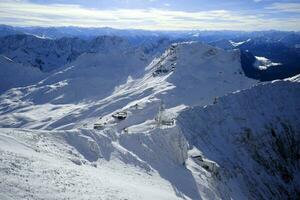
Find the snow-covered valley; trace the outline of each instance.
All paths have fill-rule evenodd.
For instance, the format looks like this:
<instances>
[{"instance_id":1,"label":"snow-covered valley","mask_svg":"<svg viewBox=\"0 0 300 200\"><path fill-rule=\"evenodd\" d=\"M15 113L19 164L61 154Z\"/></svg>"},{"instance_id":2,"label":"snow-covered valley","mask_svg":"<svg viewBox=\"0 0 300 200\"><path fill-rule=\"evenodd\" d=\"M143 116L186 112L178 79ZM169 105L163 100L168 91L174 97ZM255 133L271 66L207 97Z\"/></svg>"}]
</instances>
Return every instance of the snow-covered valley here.
<instances>
[{"instance_id":1,"label":"snow-covered valley","mask_svg":"<svg viewBox=\"0 0 300 200\"><path fill-rule=\"evenodd\" d=\"M224 50L199 42L182 42L173 44L161 55L151 60L154 54L146 55L143 50L130 48L126 45L114 46L113 50L84 53L73 60L43 77L38 75L35 83L25 82L2 93L0 99L0 199L246 199L282 199L299 197L299 186L300 124L298 114L300 105L297 100L300 96L299 76L279 81L268 82L262 84L245 76L242 68L239 50Z\"/></svg>"}]
</instances>

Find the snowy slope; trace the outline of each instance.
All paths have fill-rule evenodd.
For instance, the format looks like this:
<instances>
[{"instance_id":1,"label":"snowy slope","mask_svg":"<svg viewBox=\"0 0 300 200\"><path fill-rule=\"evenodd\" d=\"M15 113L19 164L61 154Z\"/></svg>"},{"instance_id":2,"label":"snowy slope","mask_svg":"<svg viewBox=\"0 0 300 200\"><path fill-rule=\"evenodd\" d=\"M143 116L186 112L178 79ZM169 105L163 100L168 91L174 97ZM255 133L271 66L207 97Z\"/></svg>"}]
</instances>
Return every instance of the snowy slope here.
<instances>
[{"instance_id":1,"label":"snowy slope","mask_svg":"<svg viewBox=\"0 0 300 200\"><path fill-rule=\"evenodd\" d=\"M143 53L138 52L123 51L123 49L117 49L113 52L103 53L88 53L82 55L72 63L52 73L48 77L36 84L25 87L12 89L0 96L2 125L6 127L25 125L32 125L37 128L41 128L42 124L51 124L59 121L56 126L62 126L74 120L74 116L78 116L86 113L84 111L96 102L112 93L117 86L122 83L126 83L129 76L135 76L142 71L147 62L143 57ZM61 120L62 117L69 120ZM41 124L37 123L39 120Z\"/></svg>"},{"instance_id":2,"label":"snowy slope","mask_svg":"<svg viewBox=\"0 0 300 200\"><path fill-rule=\"evenodd\" d=\"M129 115L127 120L119 124L120 128L128 127L154 118L157 113L161 99L166 104L167 108L171 108L171 115L175 115L187 106L198 105L203 105L213 102L216 97L241 89L248 88L257 82L249 79L243 75L241 68L238 51L226 51L214 48L205 44L192 42L193 43L181 43L172 45L160 58L153 61L150 65L146 67L145 76L139 79L133 80L117 88L112 95L102 101L95 104L101 106L105 103L106 108L118 106L120 110L126 110ZM103 118L101 121L110 120L111 115L114 111L104 110L107 112L100 111L92 113ZM89 123L90 119L85 122Z\"/></svg>"},{"instance_id":3,"label":"snowy slope","mask_svg":"<svg viewBox=\"0 0 300 200\"><path fill-rule=\"evenodd\" d=\"M143 51L121 51L117 49L108 53L87 53L80 56L73 62L60 69L38 83L30 86L11 89L0 96L0 137L1 169L0 176L6 178L0 181L0 190L7 198L20 199L24 198L41 199L52 199L55 192L55 199L71 198L80 199L102 198L107 199L202 199L222 198L212 180L214 176L190 158L199 151L195 148L191 149L190 138L182 132L181 117L175 120L173 125L158 125L155 120L162 99L167 107L163 115L173 119L189 106L212 104L219 97L235 91L250 88L256 81L245 77L241 68L239 51L226 51L195 42L173 44L164 54L147 65L147 60L143 59ZM126 111L127 119L120 121L111 116L118 111ZM106 124L103 130L93 130L94 123ZM232 195L224 189L224 194Z\"/></svg>"},{"instance_id":4,"label":"snowy slope","mask_svg":"<svg viewBox=\"0 0 300 200\"><path fill-rule=\"evenodd\" d=\"M264 57L255 56L257 57L255 57L256 59L256 63L255 61L254 66L260 70L265 70L269 68L270 67L274 67L283 65L280 63L275 63L268 59Z\"/></svg>"},{"instance_id":5,"label":"snowy slope","mask_svg":"<svg viewBox=\"0 0 300 200\"><path fill-rule=\"evenodd\" d=\"M0 199L171 199L295 199L299 198L299 128L299 76L254 86L258 81L245 77L241 64L241 54L239 50L231 50L227 51L198 42L186 42L173 44L160 56L152 60L152 56L156 54L154 49L162 49L169 41L162 41L162 45L153 43L147 44L140 48L133 47L118 37L97 37L88 48L65 63L70 51L87 48L77 39L62 41L61 45L68 43L64 48L71 48L63 56L62 60L49 60L59 63L59 67L41 80L38 71L22 66L25 71L16 70L19 65L5 57L0 58L1 63L7 63L4 72L16 71L16 80L21 80L18 74L29 74L30 81L37 77L36 82L22 84L5 92L0 95ZM23 50L15 47L13 42L9 52L19 55L20 62L31 62L38 52L50 51L55 54L56 50L51 42L39 43L31 42L30 38L21 39L21 44L47 45L26 57ZM266 67L271 61L260 58L262 65ZM127 114L125 119L117 119L118 112ZM93 128L98 124L99 130Z\"/></svg>"},{"instance_id":6,"label":"snowy slope","mask_svg":"<svg viewBox=\"0 0 300 200\"><path fill-rule=\"evenodd\" d=\"M146 66L147 60L143 59L143 52L137 51L133 53L128 51L122 52L116 49L114 53L104 54L99 53L93 54L84 54L69 65L55 73L39 83L30 87L11 90L0 97L1 117L1 126L6 127L42 128L46 129L80 127L86 123L91 125L100 117L110 120L111 114L118 110L127 110L129 114L128 118L119 129L155 118L161 98L168 108L183 105L177 109L192 105L204 105L213 101L217 97L236 90L248 88L257 82L244 76L241 68L239 51L225 51L200 43L192 42L190 43L181 43L172 45L162 56L154 60L143 70L142 65ZM44 110L48 115L37 115ZM2 99L10 99L13 103L7 102ZM138 110L134 107L138 103Z\"/></svg>"},{"instance_id":7,"label":"snowy slope","mask_svg":"<svg viewBox=\"0 0 300 200\"><path fill-rule=\"evenodd\" d=\"M300 106L297 100L299 96L299 82L290 82L297 81L299 76L286 81L278 81L258 86L219 98L216 103L208 106L189 108L179 115L174 126L157 126L155 122L147 121L142 124L129 127L127 132L108 127L104 130L97 131L87 128L48 131L24 129L0 128L0 177L6 177L0 180L1 197L16 199L64 199L68 198L77 199L207 199L286 199L289 194L292 199L296 197L295 191L299 188L299 173L299 161L294 159L298 152L286 144L282 150L278 149L281 143L295 145L295 149L299 149L299 121L297 114Z\"/></svg>"},{"instance_id":8,"label":"snowy slope","mask_svg":"<svg viewBox=\"0 0 300 200\"><path fill-rule=\"evenodd\" d=\"M299 96L299 76L283 81L276 81L252 87L257 81L245 77L241 69L240 54L238 50L227 51L197 42L174 43L162 56L155 59L148 65L142 51L136 51L114 49L107 53L84 53L73 62L54 72L46 78L36 84L11 89L0 96L0 178L0 188L1 198L10 199L69 199L237 199L265 199L295 197L299 184L297 180L299 168L298 152L290 149L299 149L299 121L297 115L300 106L297 100ZM169 125L157 123L158 111L162 106L162 99L166 107L161 116L173 120ZM119 111L126 112L127 118L119 121L112 116ZM101 130L92 129L95 123L105 125Z\"/></svg>"},{"instance_id":9,"label":"snowy slope","mask_svg":"<svg viewBox=\"0 0 300 200\"><path fill-rule=\"evenodd\" d=\"M203 105L214 100L214 98L236 90L247 88L257 82L244 76L240 61L240 53L238 50L226 51L201 43L195 42L189 42L183 43L174 46L174 50L170 49L168 57L161 62L162 66L167 68L170 65L174 64L175 68L174 74L167 80L177 88L173 90L167 95L176 97L175 103L170 98L170 104L175 104L179 102L189 105Z\"/></svg>"},{"instance_id":10,"label":"snowy slope","mask_svg":"<svg viewBox=\"0 0 300 200\"><path fill-rule=\"evenodd\" d=\"M36 83L40 80L46 76L46 74L41 73L39 70L30 66L25 66L21 64L15 62L5 56L1 55L0 56L0 93L1 93L11 88L25 86Z\"/></svg>"},{"instance_id":11,"label":"snowy slope","mask_svg":"<svg viewBox=\"0 0 300 200\"><path fill-rule=\"evenodd\" d=\"M96 133L89 130L73 130L61 132L34 131L29 130L0 129L0 170L0 188L1 198L8 199L150 199L182 199L186 195L180 191L174 192L176 184L183 186L190 183L189 177L185 177L190 173L185 168L177 164L176 160L173 161L164 154L160 156L157 151L162 150L158 145L155 153L148 150L148 160L123 147L116 141L114 141L108 136L103 133ZM160 137L155 139L166 146L169 138L160 134L156 134ZM142 147L134 137L131 143L137 152ZM171 155L175 147L169 146L164 147L168 155ZM158 170L157 166L152 163L158 163L165 167L165 172ZM169 172L181 174L182 176L175 177L169 181L170 176ZM152 142L150 136L144 136L144 141ZM197 189L186 189L197 194ZM162 175L169 175L166 178ZM186 198L190 199L187 195Z\"/></svg>"},{"instance_id":12,"label":"snowy slope","mask_svg":"<svg viewBox=\"0 0 300 200\"><path fill-rule=\"evenodd\" d=\"M299 159L300 123L298 113L299 113L300 105L298 100L300 96L300 83L287 80L285 81L277 81L253 87L253 88L219 98L216 104L203 107L195 107L187 110L181 113L178 119L183 133L191 146L190 156L201 156L197 158L188 158L191 163L190 169L194 168L194 161L202 163L201 157L207 159L211 162L216 163L216 170L212 170L212 176L208 182L214 186L214 190L219 198L224 199L295 199L299 198L300 176L299 172L300 166ZM290 80L297 81L296 77Z\"/></svg>"}]
</instances>

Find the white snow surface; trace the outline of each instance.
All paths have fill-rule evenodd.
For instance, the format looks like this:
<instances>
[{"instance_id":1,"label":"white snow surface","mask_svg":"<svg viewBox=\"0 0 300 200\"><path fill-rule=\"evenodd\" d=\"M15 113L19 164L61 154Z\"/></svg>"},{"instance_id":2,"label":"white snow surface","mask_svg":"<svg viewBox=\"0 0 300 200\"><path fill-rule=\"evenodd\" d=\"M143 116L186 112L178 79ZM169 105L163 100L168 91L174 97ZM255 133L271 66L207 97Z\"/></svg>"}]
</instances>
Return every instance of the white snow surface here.
<instances>
[{"instance_id":1,"label":"white snow surface","mask_svg":"<svg viewBox=\"0 0 300 200\"><path fill-rule=\"evenodd\" d=\"M281 63L277 63L273 62L270 60L264 57L255 56L256 60L256 61L254 65L257 68L261 70L265 70L270 67L278 66L282 65Z\"/></svg>"},{"instance_id":2,"label":"white snow surface","mask_svg":"<svg viewBox=\"0 0 300 200\"><path fill-rule=\"evenodd\" d=\"M245 43L249 42L252 40L250 38L244 41L236 42L235 42L231 40L229 40L229 41L233 47L238 47Z\"/></svg>"},{"instance_id":3,"label":"white snow surface","mask_svg":"<svg viewBox=\"0 0 300 200\"><path fill-rule=\"evenodd\" d=\"M244 41L236 42L235 42L231 40L226 39L223 39L215 41L208 43L211 44L213 46L223 49L228 50L232 49L236 49L240 46L252 40L250 39Z\"/></svg>"},{"instance_id":4,"label":"white snow surface","mask_svg":"<svg viewBox=\"0 0 300 200\"><path fill-rule=\"evenodd\" d=\"M189 198L186 194L190 195L190 198L197 198L197 191L195 187L190 187L193 183L190 172L178 163L183 160L177 151L178 146L177 141L171 141L174 134L164 134L158 131L152 135L139 134L135 136L122 136L117 139L121 141L114 140L105 133L99 133L89 130L47 131L37 131L22 129L0 129L0 160L0 192L8 199L128 199L174 199ZM179 176L171 177L174 174L182 174ZM161 155L160 150L167 152ZM163 144L162 148L159 143Z\"/></svg>"}]
</instances>

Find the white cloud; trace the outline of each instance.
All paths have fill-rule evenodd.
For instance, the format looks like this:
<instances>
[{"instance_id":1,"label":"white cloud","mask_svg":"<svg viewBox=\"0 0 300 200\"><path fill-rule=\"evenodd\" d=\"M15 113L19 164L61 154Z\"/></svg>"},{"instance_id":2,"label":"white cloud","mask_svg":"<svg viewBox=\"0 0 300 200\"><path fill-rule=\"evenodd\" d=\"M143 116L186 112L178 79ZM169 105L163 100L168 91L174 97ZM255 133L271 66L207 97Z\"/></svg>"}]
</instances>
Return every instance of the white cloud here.
<instances>
[{"instance_id":1,"label":"white cloud","mask_svg":"<svg viewBox=\"0 0 300 200\"><path fill-rule=\"evenodd\" d=\"M299 13L300 15L300 3L273 3L271 6L267 7L267 9L272 10L274 10L282 12Z\"/></svg>"},{"instance_id":2,"label":"white cloud","mask_svg":"<svg viewBox=\"0 0 300 200\"><path fill-rule=\"evenodd\" d=\"M224 30L255 30L270 29L293 30L300 30L298 19L283 22L282 19L265 19L263 15L254 14L252 15L239 13L227 10L216 10L195 12L191 12L156 9L114 9L106 10L90 9L84 8L78 5L62 4L52 4L46 5L30 3L26 1L19 2L13 1L2 1L0 3L0 23L21 26L71 26L94 27L108 26L116 28L132 28L156 30L174 30L201 29Z\"/></svg>"}]
</instances>

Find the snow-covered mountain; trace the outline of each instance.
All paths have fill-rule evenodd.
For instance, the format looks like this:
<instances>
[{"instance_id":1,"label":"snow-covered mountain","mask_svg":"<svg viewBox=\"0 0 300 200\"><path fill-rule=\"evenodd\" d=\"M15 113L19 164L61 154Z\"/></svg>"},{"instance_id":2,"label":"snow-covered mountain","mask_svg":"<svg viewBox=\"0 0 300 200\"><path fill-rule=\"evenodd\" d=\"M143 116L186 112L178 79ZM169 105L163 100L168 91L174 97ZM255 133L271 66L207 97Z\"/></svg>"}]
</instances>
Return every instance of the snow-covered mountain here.
<instances>
[{"instance_id":1,"label":"snow-covered mountain","mask_svg":"<svg viewBox=\"0 0 300 200\"><path fill-rule=\"evenodd\" d=\"M298 64L299 56L299 42L300 37L299 33L295 32L266 31L256 32L222 31L154 31L132 30L120 30L108 28L90 28L68 27L57 27L47 28L37 27L25 28L5 26L0 25L0 29L4 37L0 38L1 45L0 49L0 53L17 62L37 67L44 71L51 71L67 63L74 61L77 57L83 53L104 51L100 48L95 48L103 45L100 41L104 43L108 42L112 43L112 47L107 49L114 49L119 48L110 40L128 42L128 48L140 48L144 50L145 54L152 58L161 54L171 42L178 41L203 41L220 48L227 49L233 49L238 48L244 51L249 51L255 56L264 57L275 63L282 63L282 67L270 68L263 72L258 71L262 81L266 81L286 78L298 74L300 71ZM256 78L255 75L250 78Z\"/></svg>"},{"instance_id":2,"label":"snow-covered mountain","mask_svg":"<svg viewBox=\"0 0 300 200\"><path fill-rule=\"evenodd\" d=\"M91 52L95 53L98 52L105 53L117 50L121 51L125 49L134 48L129 45L127 41L121 38L112 36L101 36L94 39L90 41L84 40L77 38L64 38L56 40L29 35L11 35L4 37L0 38L1 45L0 49L0 53L11 59L15 61L26 65L30 65L36 67L45 72L48 72L56 69L74 60L83 53L87 53Z\"/></svg>"},{"instance_id":3,"label":"snow-covered mountain","mask_svg":"<svg viewBox=\"0 0 300 200\"><path fill-rule=\"evenodd\" d=\"M44 74L39 70L33 67L29 66L25 66L21 64L17 63L3 55L0 55L0 93L1 93L11 88L26 86L36 83L40 80L44 78L45 78L46 74Z\"/></svg>"},{"instance_id":4,"label":"snow-covered mountain","mask_svg":"<svg viewBox=\"0 0 300 200\"><path fill-rule=\"evenodd\" d=\"M281 38L279 41L283 43L289 47L294 48L300 48L300 34L298 33L292 33L294 34L289 34Z\"/></svg>"},{"instance_id":5,"label":"snow-covered mountain","mask_svg":"<svg viewBox=\"0 0 300 200\"><path fill-rule=\"evenodd\" d=\"M299 162L299 121L297 117L299 90L299 76L283 81L275 81L252 87L259 82L245 76L242 66L241 52L237 50L224 50L199 42L184 42L172 44L162 55L151 61L151 56L147 56L144 48L129 48L126 42L117 42L114 47L110 42L107 48L80 54L71 62L50 73L45 78L25 87L12 88L0 95L0 178L0 199L128 199L261 199L292 198L297 197ZM160 48L149 44L149 49Z\"/></svg>"},{"instance_id":6,"label":"snow-covered mountain","mask_svg":"<svg viewBox=\"0 0 300 200\"><path fill-rule=\"evenodd\" d=\"M159 126L149 121L141 125L129 128L126 132L119 132L114 129L107 128L102 131L94 131L88 128L63 131L47 131L24 129L1 129L0 137L1 169L1 177L6 177L0 181L1 198L8 199L20 199L24 198L39 199L62 199L66 198L81 199L99 198L116 199L122 198L133 199L238 199L274 199L287 198L296 199L299 186L298 178L299 164L299 121L297 115L300 82L283 81L277 81L232 94L218 99L216 103L209 106L189 108L178 116L176 126ZM300 80L294 77L293 81Z\"/></svg>"},{"instance_id":7,"label":"snow-covered mountain","mask_svg":"<svg viewBox=\"0 0 300 200\"><path fill-rule=\"evenodd\" d=\"M211 42L209 44L216 47L228 50L233 49L240 49L242 52L242 61L243 69L248 77L261 80L262 81L269 81L278 79L282 79L294 76L300 73L299 63L300 55L299 49L297 47L297 40L300 36L296 34L280 35L275 38L263 36L257 37L245 39L246 38L241 39L231 40L227 39L223 39Z\"/></svg>"},{"instance_id":8,"label":"snow-covered mountain","mask_svg":"<svg viewBox=\"0 0 300 200\"><path fill-rule=\"evenodd\" d=\"M191 169L197 173L199 182L208 181L214 188L215 195L212 199L299 199L300 178L299 175L300 164L299 158L300 142L300 122L298 114L300 107L299 99L300 95L300 91L299 76L292 79L284 81L277 81L256 86L250 89L246 90L219 98L215 104L202 107L197 107L191 108L181 113L178 120L182 131L191 146L191 157L187 162L192 161ZM213 175L209 177L201 176L203 170L198 171L198 167L195 168L193 162L199 163L205 166L205 158L214 163L213 167L208 166L207 170Z\"/></svg>"},{"instance_id":9,"label":"snow-covered mountain","mask_svg":"<svg viewBox=\"0 0 300 200\"><path fill-rule=\"evenodd\" d=\"M16 86L25 86L27 82L33 84L37 83L38 78L34 78L38 72L41 78L58 76L56 72L63 71L73 65L81 67L76 67L82 72L71 70L73 74L86 73L82 76L85 80L88 72L93 77L102 78L108 81L115 82L115 86L123 82L125 76L126 80L129 74L135 76L142 71L146 65L150 63L155 56L160 56L170 44L170 40L164 39L154 39L150 41L146 41L136 44L123 38L112 36L100 36L90 40L85 40L77 38L64 38L55 40L47 38L42 38L30 35L12 35L0 38L0 52L6 59L2 58L1 65L0 77L6 77L2 79L2 85L0 92L7 90ZM8 63L14 63L19 65L18 69L24 65L25 69L20 69L20 72L13 72L14 66L8 68ZM22 78L18 75L26 71L32 68L37 69ZM4 63L5 60L11 60L11 62ZM71 77L67 74L65 79ZM89 88L94 88L91 84ZM98 84L100 80L94 83ZM78 81L78 86L81 84Z\"/></svg>"},{"instance_id":10,"label":"snow-covered mountain","mask_svg":"<svg viewBox=\"0 0 300 200\"><path fill-rule=\"evenodd\" d=\"M84 53L95 53L112 54L124 51L130 52L139 51L144 54L145 59L152 60L156 56L160 55L170 44L170 40L166 39L155 38L150 41L140 41L136 45L136 42L128 40L124 38L113 36L101 36L88 40L77 38L69 38L53 39L38 37L39 36L20 34L22 35L11 35L3 37L0 37L0 54L2 54L14 61L28 66L32 66L38 68L44 72L49 72L57 69L75 60L79 56Z\"/></svg>"},{"instance_id":11,"label":"snow-covered mountain","mask_svg":"<svg viewBox=\"0 0 300 200\"><path fill-rule=\"evenodd\" d=\"M263 38L263 41L273 42L277 42L282 41L286 46L292 47L296 44L299 44L300 33L293 31L278 31L274 30L266 31L233 31L229 30L219 31L208 30L202 31L198 30L178 31L155 31L136 29L118 29L107 27L102 27L94 28L70 26L64 27L16 27L5 25L0 25L0 36L23 34L34 35L40 37L45 37L49 38L56 39L71 37L76 37L80 38L89 39L100 36L106 35L123 37L129 39L137 40L141 39L141 40L158 37L158 38L163 37L174 39L195 40L205 42L212 42L224 39L226 40L239 41L245 41L250 38Z\"/></svg>"},{"instance_id":12,"label":"snow-covered mountain","mask_svg":"<svg viewBox=\"0 0 300 200\"><path fill-rule=\"evenodd\" d=\"M0 117L1 125L7 127L16 127L39 128L43 127L47 129L71 127L79 127L86 123L94 122L98 117L109 116L118 109L125 109L129 112L135 109L133 105L137 104L141 107L139 117L133 116L141 121L154 118L157 112L159 102L158 99L162 99L168 107L196 105L204 105L213 101L217 97L236 90L248 88L257 82L244 76L241 67L239 51L225 51L197 42L173 44L162 56L156 59L145 68L147 61L141 58L141 52L130 53L117 51L109 54L84 54L75 61L49 76L37 84L23 88L12 89L0 97L0 99L13 99L13 106L2 104L3 112ZM37 110L47 110L48 115L42 116L35 116ZM31 108L24 111L25 104Z\"/></svg>"}]
</instances>

